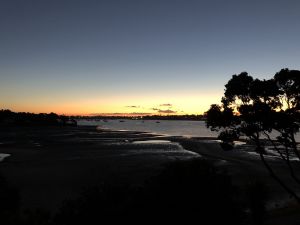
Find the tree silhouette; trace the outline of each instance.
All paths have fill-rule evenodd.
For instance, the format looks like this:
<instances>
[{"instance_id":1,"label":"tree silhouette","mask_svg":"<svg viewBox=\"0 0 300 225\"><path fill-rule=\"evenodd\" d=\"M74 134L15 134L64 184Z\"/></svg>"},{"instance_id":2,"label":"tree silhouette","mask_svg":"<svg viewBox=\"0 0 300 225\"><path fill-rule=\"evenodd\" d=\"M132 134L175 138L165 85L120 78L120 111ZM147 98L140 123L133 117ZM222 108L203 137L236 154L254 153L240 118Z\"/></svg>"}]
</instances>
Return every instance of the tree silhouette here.
<instances>
[{"instance_id":1,"label":"tree silhouette","mask_svg":"<svg viewBox=\"0 0 300 225\"><path fill-rule=\"evenodd\" d=\"M44 113L35 114L33 113L20 112L16 113L9 110L0 110L0 126L22 125L33 126L64 126L68 125L75 126L77 125L77 122L72 118L68 116L60 115L58 115L54 113L53 112L48 114Z\"/></svg>"},{"instance_id":2,"label":"tree silhouette","mask_svg":"<svg viewBox=\"0 0 300 225\"><path fill-rule=\"evenodd\" d=\"M267 139L268 141L279 154L288 167L292 178L300 185L300 180L296 175L290 160L291 154L295 154L300 161L299 146L295 139L295 134L299 132L300 122L300 71L287 69L283 69L279 72L271 79L267 80L254 79L244 71L238 75L233 75L225 86L225 91L221 101L222 105L211 105L210 109L206 112L207 116L206 126L214 130L220 131L219 137L222 141L221 147L226 150L234 148L234 141L244 135L256 144L256 152L258 152L262 161L273 178L290 194L300 203L300 197L290 188L283 181L273 170L264 157L266 153L264 145L266 143L261 139ZM275 139L270 136L272 131L277 131L279 135Z\"/></svg>"}]
</instances>

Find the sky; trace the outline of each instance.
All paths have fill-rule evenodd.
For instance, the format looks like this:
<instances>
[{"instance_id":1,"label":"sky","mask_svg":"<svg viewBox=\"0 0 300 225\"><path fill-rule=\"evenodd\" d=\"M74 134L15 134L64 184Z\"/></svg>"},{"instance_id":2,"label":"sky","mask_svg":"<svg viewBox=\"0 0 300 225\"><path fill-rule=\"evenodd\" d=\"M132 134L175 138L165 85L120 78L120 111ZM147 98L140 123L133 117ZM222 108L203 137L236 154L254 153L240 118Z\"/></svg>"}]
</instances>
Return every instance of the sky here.
<instances>
[{"instance_id":1,"label":"sky","mask_svg":"<svg viewBox=\"0 0 300 225\"><path fill-rule=\"evenodd\" d=\"M224 91L224 86L232 75L245 71L256 78L267 79L283 68L300 69L300 1L296 0L196 0L48 0L0 0L0 108L16 111L41 112L52 112L69 115L107 113L202 114L214 103L219 103Z\"/></svg>"}]
</instances>

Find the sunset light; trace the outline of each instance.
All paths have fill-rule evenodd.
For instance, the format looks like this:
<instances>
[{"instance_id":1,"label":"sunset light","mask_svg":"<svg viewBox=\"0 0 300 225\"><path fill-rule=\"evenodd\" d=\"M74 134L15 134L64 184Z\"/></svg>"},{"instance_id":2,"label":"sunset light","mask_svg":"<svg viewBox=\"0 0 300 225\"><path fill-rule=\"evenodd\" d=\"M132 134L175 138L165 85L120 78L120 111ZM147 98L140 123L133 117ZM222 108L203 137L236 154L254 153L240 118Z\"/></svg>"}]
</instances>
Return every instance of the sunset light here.
<instances>
[{"instance_id":1,"label":"sunset light","mask_svg":"<svg viewBox=\"0 0 300 225\"><path fill-rule=\"evenodd\" d=\"M259 225L300 225L300 0L0 0L0 225L53 225L146 224Z\"/></svg>"}]
</instances>

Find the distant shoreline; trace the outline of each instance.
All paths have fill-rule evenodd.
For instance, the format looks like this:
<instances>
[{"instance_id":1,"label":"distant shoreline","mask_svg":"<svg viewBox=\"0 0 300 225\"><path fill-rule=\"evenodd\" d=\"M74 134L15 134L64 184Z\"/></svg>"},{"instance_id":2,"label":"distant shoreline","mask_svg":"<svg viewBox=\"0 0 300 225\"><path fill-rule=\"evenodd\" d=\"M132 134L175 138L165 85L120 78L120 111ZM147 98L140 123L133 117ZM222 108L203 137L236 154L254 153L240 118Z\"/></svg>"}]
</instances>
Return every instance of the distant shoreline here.
<instances>
[{"instance_id":1,"label":"distant shoreline","mask_svg":"<svg viewBox=\"0 0 300 225\"><path fill-rule=\"evenodd\" d=\"M205 121L206 119L207 118L203 115L153 115L149 116L71 116L71 118L75 119L98 120L117 120L121 119L132 120L177 120L196 121Z\"/></svg>"}]
</instances>

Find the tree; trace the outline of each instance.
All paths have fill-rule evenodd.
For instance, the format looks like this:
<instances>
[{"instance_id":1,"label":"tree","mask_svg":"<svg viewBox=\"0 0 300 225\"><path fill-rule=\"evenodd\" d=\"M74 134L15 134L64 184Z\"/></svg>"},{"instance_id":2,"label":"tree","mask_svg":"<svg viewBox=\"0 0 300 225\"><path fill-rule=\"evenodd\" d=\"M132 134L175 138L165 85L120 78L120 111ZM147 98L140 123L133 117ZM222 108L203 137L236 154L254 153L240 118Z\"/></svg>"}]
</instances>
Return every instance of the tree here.
<instances>
[{"instance_id":1,"label":"tree","mask_svg":"<svg viewBox=\"0 0 300 225\"><path fill-rule=\"evenodd\" d=\"M206 125L212 130L220 131L219 137L222 141L221 145L225 151L234 148L234 141L245 135L256 144L256 152L258 152L262 161L274 179L290 194L300 203L300 197L290 188L281 179L273 170L265 159L266 152L264 145L263 138L267 140L279 154L282 160L288 167L292 178L300 185L300 180L296 175L293 167L290 161L290 157L293 152L300 160L299 148L294 135L299 132L300 122L300 71L287 69L283 69L279 72L271 79L267 80L254 79L244 71L238 75L233 75L225 86L225 91L221 101L222 105L211 105L210 109L206 112L207 118ZM274 139L270 135L272 131L277 131L279 135Z\"/></svg>"}]
</instances>

